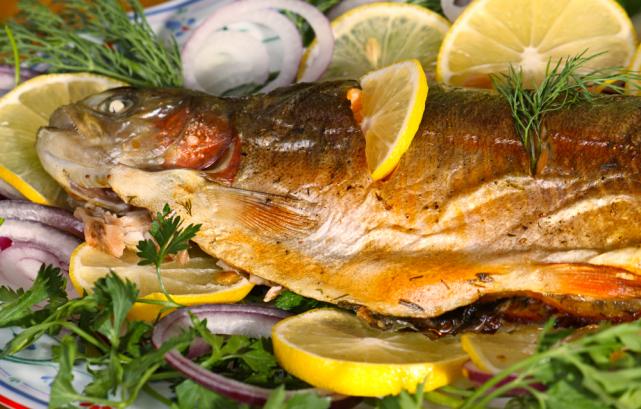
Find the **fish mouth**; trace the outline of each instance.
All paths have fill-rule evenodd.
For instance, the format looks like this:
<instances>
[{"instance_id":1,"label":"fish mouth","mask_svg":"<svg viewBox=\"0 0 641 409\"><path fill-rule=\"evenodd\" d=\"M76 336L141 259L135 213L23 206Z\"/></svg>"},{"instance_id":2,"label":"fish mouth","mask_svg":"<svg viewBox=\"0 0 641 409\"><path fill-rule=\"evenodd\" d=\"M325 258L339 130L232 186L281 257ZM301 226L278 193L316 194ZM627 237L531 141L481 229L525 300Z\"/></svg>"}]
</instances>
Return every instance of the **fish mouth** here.
<instances>
[{"instance_id":1,"label":"fish mouth","mask_svg":"<svg viewBox=\"0 0 641 409\"><path fill-rule=\"evenodd\" d=\"M108 175L112 165L109 161L105 152L100 146L92 146L84 135L80 132L80 128L66 106L55 111L50 118L50 122L48 126L40 128L37 135L36 144L36 151L44 170L65 189L74 199L120 213L127 210L128 206L114 193L108 183Z\"/></svg>"}]
</instances>

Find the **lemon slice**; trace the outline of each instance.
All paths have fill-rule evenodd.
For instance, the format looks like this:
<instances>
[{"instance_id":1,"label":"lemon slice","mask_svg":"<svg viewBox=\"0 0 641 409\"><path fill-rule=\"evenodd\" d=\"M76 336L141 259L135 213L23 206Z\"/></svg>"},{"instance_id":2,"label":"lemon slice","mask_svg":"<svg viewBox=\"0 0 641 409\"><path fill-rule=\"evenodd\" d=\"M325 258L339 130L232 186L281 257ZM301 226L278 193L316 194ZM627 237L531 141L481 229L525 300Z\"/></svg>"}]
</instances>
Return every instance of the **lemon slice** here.
<instances>
[{"instance_id":1,"label":"lemon slice","mask_svg":"<svg viewBox=\"0 0 641 409\"><path fill-rule=\"evenodd\" d=\"M636 52L628 69L633 72L641 74L641 47L640 45ZM626 83L625 88L625 93L629 95L633 95L640 96L641 94L641 81L635 81Z\"/></svg>"},{"instance_id":2,"label":"lemon slice","mask_svg":"<svg viewBox=\"0 0 641 409\"><path fill-rule=\"evenodd\" d=\"M440 45L450 26L449 22L437 13L422 7L410 4L383 2L364 5L354 8L332 21L332 27L335 39L335 44L331 63L322 79L326 80L343 79L357 79L370 71L382 68L395 63L414 58L420 61L425 70L433 72L434 66ZM299 72L299 79L303 75L319 52L316 40L314 40L303 57Z\"/></svg>"},{"instance_id":3,"label":"lemon slice","mask_svg":"<svg viewBox=\"0 0 641 409\"><path fill-rule=\"evenodd\" d=\"M536 352L539 338L541 334L541 328L531 326L520 328L512 332L501 332L494 334L488 334L466 333L461 338L462 347L476 366L483 371L493 374L497 373L530 356Z\"/></svg>"},{"instance_id":4,"label":"lemon slice","mask_svg":"<svg viewBox=\"0 0 641 409\"><path fill-rule=\"evenodd\" d=\"M234 272L222 271L216 264L215 259L203 254L193 256L185 265L170 261L162 265L161 270L163 281L167 290L176 302L187 306L211 303L230 303L241 301L254 286L246 278ZM79 294L90 291L95 281L113 271L119 276L136 284L142 298L152 300L167 300L161 292L154 267L137 265L139 258L129 251L120 259L114 257L83 243L74 250L71 257L69 273L70 279L74 287ZM152 304L136 303L129 314L129 319L152 321L157 317L161 307Z\"/></svg>"},{"instance_id":5,"label":"lemon slice","mask_svg":"<svg viewBox=\"0 0 641 409\"><path fill-rule=\"evenodd\" d=\"M27 199L40 204L51 205L64 205L64 194L61 188L44 170L40 164L35 148L36 135L39 128L48 124L49 116L59 107L82 99L92 94L125 84L107 77L81 73L79 74L55 74L38 76L21 84L0 99L0 178L14 188Z\"/></svg>"},{"instance_id":6,"label":"lemon slice","mask_svg":"<svg viewBox=\"0 0 641 409\"><path fill-rule=\"evenodd\" d=\"M444 40L438 57L437 68L437 79L445 83L460 86L491 87L491 82L488 74L506 72L510 65L523 68L525 84L532 86L539 84L545 75L547 65L550 60L554 62L583 53L587 56L604 53L586 63L585 70L615 66L627 66L635 50L636 36L632 23L623 8L614 0L520 0L517 6L513 0L478 0L471 3L456 21Z\"/></svg>"},{"instance_id":7,"label":"lemon slice","mask_svg":"<svg viewBox=\"0 0 641 409\"><path fill-rule=\"evenodd\" d=\"M362 118L361 126L366 139L366 158L373 179L378 180L387 176L396 168L402 156L408 149L421 123L428 91L427 81L420 63L416 60L403 62L369 73L361 79L362 97Z\"/></svg>"},{"instance_id":8,"label":"lemon slice","mask_svg":"<svg viewBox=\"0 0 641 409\"><path fill-rule=\"evenodd\" d=\"M419 384L426 382L426 390L432 390L447 384L460 377L462 364L468 359L456 338L444 338L434 341L419 333L397 332L387 332L370 327L352 314L332 309L317 309L283 320L272 328L272 340L276 357L284 369L314 386L346 395L379 397L399 393L403 390L414 391Z\"/></svg>"}]
</instances>

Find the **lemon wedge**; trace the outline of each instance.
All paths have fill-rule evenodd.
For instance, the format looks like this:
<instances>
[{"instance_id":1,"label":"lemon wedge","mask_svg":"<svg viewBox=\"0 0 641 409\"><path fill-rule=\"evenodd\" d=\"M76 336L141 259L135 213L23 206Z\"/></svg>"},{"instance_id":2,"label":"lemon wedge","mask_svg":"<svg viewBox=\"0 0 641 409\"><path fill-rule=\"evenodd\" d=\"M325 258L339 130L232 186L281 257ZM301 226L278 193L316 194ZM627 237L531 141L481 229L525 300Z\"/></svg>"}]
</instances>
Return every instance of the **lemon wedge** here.
<instances>
[{"instance_id":1,"label":"lemon wedge","mask_svg":"<svg viewBox=\"0 0 641 409\"><path fill-rule=\"evenodd\" d=\"M641 74L641 46L639 46L632 60L628 69L633 72ZM633 95L640 96L641 94L641 81L635 81L626 83L625 88L625 93L629 95Z\"/></svg>"},{"instance_id":2,"label":"lemon wedge","mask_svg":"<svg viewBox=\"0 0 641 409\"><path fill-rule=\"evenodd\" d=\"M272 340L276 357L284 369L314 386L346 395L378 397L399 393L403 390L414 392L419 384L425 382L425 390L432 390L447 384L460 377L462 364L468 359L456 338L444 338L434 341L419 333L401 332L388 332L370 327L352 314L334 309L317 309L283 320L272 328Z\"/></svg>"},{"instance_id":3,"label":"lemon wedge","mask_svg":"<svg viewBox=\"0 0 641 409\"><path fill-rule=\"evenodd\" d=\"M45 171L40 164L35 148L36 135L39 128L47 125L51 114L59 107L82 99L90 95L111 88L126 85L121 82L110 78L91 74L82 73L78 74L54 74L38 76L21 84L0 99L0 179L9 184L23 196L36 203L47 205L64 205L64 193L60 187Z\"/></svg>"},{"instance_id":4,"label":"lemon wedge","mask_svg":"<svg viewBox=\"0 0 641 409\"><path fill-rule=\"evenodd\" d=\"M480 369L491 374L495 374L515 364L532 355L536 352L538 341L542 331L540 327L529 326L521 328L512 332L500 332L493 334L465 333L461 338L461 343L463 348L467 353L474 364Z\"/></svg>"},{"instance_id":5,"label":"lemon wedge","mask_svg":"<svg viewBox=\"0 0 641 409\"><path fill-rule=\"evenodd\" d=\"M220 270L214 259L204 254L194 255L185 265L174 262L168 262L162 265L161 270L163 281L169 293L177 303L188 306L212 303L232 303L242 300L254 286L246 278L234 272ZM78 293L82 294L91 290L95 281L112 271L121 277L136 284L141 298L151 300L167 300L161 292L154 267L137 265L139 258L131 252L127 252L119 259L83 243L74 250L71 257L69 272L70 280ZM136 303L129 314L129 319L151 321L157 318L161 307L152 304Z\"/></svg>"},{"instance_id":6,"label":"lemon wedge","mask_svg":"<svg viewBox=\"0 0 641 409\"><path fill-rule=\"evenodd\" d=\"M362 5L349 11L332 21L332 28L335 39L335 44L331 64L321 79L325 80L346 79L357 79L368 72L399 62L410 59L418 59L425 70L433 72L434 66L440 45L450 26L449 22L437 13L417 5L387 2ZM299 71L299 78L302 77L319 51L315 39L304 54Z\"/></svg>"},{"instance_id":7,"label":"lemon wedge","mask_svg":"<svg viewBox=\"0 0 641 409\"><path fill-rule=\"evenodd\" d=\"M548 61L554 62L583 53L588 56L604 53L588 61L585 70L616 66L628 66L635 50L636 36L632 23L624 9L614 0L520 0L517 6L513 0L478 0L471 3L453 25L444 40L437 61L437 81L458 86L492 87L489 74L506 72L510 65L522 68L526 85L535 86L544 78Z\"/></svg>"},{"instance_id":8,"label":"lemon wedge","mask_svg":"<svg viewBox=\"0 0 641 409\"><path fill-rule=\"evenodd\" d=\"M366 156L369 169L374 180L380 180L387 176L395 169L402 157L409 147L420 125L424 111L428 90L427 80L419 60L409 60L370 73L361 78L362 98L362 106L360 114L362 118L361 126L366 140Z\"/></svg>"}]
</instances>

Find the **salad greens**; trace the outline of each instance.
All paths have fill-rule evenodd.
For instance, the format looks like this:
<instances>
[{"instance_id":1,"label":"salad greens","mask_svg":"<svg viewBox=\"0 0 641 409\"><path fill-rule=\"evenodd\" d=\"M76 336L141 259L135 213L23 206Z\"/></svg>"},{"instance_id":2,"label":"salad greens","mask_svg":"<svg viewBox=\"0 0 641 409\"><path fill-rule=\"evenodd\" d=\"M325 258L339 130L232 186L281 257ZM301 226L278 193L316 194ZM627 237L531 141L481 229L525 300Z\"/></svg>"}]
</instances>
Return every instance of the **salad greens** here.
<instances>
[{"instance_id":1,"label":"salad greens","mask_svg":"<svg viewBox=\"0 0 641 409\"><path fill-rule=\"evenodd\" d=\"M178 87L182 85L182 67L179 50L173 38L165 41L156 36L144 17L143 8L137 0L126 1L133 11L133 22L119 0L67 0L54 3L62 9L60 13L56 13L36 0L20 0L20 13L15 21L9 21L5 27L6 36L0 36L0 51L8 63L14 63L18 68L20 64L32 67L44 64L49 72L89 72L105 75L141 87L157 86Z\"/></svg>"}]
</instances>

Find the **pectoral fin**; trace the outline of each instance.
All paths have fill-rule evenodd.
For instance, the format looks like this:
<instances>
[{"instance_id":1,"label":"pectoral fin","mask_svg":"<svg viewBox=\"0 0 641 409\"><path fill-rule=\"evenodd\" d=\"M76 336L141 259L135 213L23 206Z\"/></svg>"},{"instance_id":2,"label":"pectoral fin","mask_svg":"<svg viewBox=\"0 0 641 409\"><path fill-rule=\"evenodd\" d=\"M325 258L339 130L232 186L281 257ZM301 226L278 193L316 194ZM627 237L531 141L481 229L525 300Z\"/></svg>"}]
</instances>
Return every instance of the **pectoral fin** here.
<instances>
[{"instance_id":1,"label":"pectoral fin","mask_svg":"<svg viewBox=\"0 0 641 409\"><path fill-rule=\"evenodd\" d=\"M211 185L206 188L211 192L208 196L209 201L220 210L221 214L228 216L245 227L261 235L284 237L295 237L308 234L316 227L318 221L310 214L311 204L294 198L215 185Z\"/></svg>"}]
</instances>

